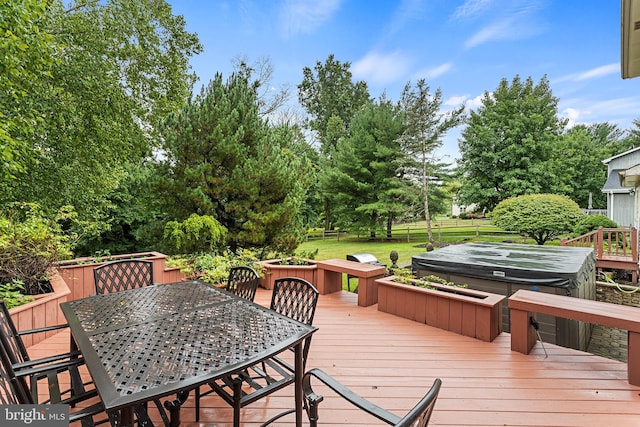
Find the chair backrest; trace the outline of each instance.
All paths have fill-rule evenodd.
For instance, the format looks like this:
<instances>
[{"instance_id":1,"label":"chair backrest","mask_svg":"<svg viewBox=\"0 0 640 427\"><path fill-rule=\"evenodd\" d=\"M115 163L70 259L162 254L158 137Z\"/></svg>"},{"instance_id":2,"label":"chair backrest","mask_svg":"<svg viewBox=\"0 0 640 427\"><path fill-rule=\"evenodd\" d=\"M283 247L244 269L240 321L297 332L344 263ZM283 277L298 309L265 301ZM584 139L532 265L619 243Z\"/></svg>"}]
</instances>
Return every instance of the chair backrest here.
<instances>
[{"instance_id":1,"label":"chair backrest","mask_svg":"<svg viewBox=\"0 0 640 427\"><path fill-rule=\"evenodd\" d=\"M312 325L318 300L319 292L310 282L300 278L288 277L275 279L270 307L272 310L305 324ZM310 347L312 335L305 339L303 347L303 365L306 365L306 360Z\"/></svg>"},{"instance_id":2,"label":"chair backrest","mask_svg":"<svg viewBox=\"0 0 640 427\"><path fill-rule=\"evenodd\" d=\"M305 373L303 380L303 390L306 402L305 408L309 417L310 427L317 427L319 417L319 404L324 400L323 396L314 392L310 379L314 377L347 401L355 406L389 425L400 427L424 427L428 425L432 413L442 384L440 379L436 378L433 384L424 397L402 418L359 395L330 375L318 368L314 368Z\"/></svg>"},{"instance_id":3,"label":"chair backrest","mask_svg":"<svg viewBox=\"0 0 640 427\"><path fill-rule=\"evenodd\" d=\"M15 404L32 404L34 403L27 384L23 377L18 378L15 373L11 359L7 351L5 341L0 341L0 405Z\"/></svg>"},{"instance_id":4,"label":"chair backrest","mask_svg":"<svg viewBox=\"0 0 640 427\"><path fill-rule=\"evenodd\" d=\"M312 325L319 294L318 290L310 283L304 279L291 277L285 277L274 280L274 284L270 308L275 311L281 314L308 325Z\"/></svg>"},{"instance_id":5,"label":"chair backrest","mask_svg":"<svg viewBox=\"0 0 640 427\"><path fill-rule=\"evenodd\" d=\"M94 268L94 275L96 294L102 294L121 291L148 286L153 284L153 262L149 260L133 260L121 260L110 262Z\"/></svg>"},{"instance_id":6,"label":"chair backrest","mask_svg":"<svg viewBox=\"0 0 640 427\"><path fill-rule=\"evenodd\" d=\"M24 362L30 360L27 350L22 339L19 334L7 307L4 301L0 301L0 342L5 349L12 364Z\"/></svg>"},{"instance_id":7,"label":"chair backrest","mask_svg":"<svg viewBox=\"0 0 640 427\"><path fill-rule=\"evenodd\" d=\"M412 410L403 417L396 425L396 427L409 427L413 426L420 427L426 427L429 423L442 383L441 379L437 378L428 392Z\"/></svg>"},{"instance_id":8,"label":"chair backrest","mask_svg":"<svg viewBox=\"0 0 640 427\"><path fill-rule=\"evenodd\" d=\"M259 282L259 276L253 268L246 266L238 266L230 268L226 290L250 301L254 301L255 296Z\"/></svg>"}]
</instances>

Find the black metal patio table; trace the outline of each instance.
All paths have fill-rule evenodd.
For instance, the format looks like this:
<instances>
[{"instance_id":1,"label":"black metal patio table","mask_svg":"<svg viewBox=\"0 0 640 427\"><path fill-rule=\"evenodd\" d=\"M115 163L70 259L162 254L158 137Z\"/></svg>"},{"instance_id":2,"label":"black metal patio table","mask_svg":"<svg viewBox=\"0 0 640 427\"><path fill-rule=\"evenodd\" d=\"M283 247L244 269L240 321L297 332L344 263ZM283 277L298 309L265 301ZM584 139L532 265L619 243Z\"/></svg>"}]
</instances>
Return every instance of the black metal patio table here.
<instances>
[{"instance_id":1,"label":"black metal patio table","mask_svg":"<svg viewBox=\"0 0 640 427\"><path fill-rule=\"evenodd\" d=\"M179 409L191 389L232 373L240 371L294 346L296 376L295 389L296 426L302 425L302 346L304 339L315 332L317 328L301 323L261 306L199 281L191 281L157 285L90 297L63 303L61 307L107 412L120 411L123 426L133 424L133 409L135 405L176 394L164 404L171 414L171 426L178 426L180 422Z\"/></svg>"}]
</instances>

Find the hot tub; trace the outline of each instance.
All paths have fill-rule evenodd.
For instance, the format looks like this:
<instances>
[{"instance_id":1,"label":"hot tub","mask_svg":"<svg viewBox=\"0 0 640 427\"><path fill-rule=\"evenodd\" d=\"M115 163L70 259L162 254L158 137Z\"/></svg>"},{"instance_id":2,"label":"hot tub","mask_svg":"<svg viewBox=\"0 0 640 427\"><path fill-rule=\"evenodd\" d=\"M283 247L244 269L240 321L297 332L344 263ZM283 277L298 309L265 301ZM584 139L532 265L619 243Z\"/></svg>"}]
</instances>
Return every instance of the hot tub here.
<instances>
[{"instance_id":1,"label":"hot tub","mask_svg":"<svg viewBox=\"0 0 640 427\"><path fill-rule=\"evenodd\" d=\"M592 248L584 248L479 242L457 245L451 245L434 251L412 256L412 269L418 276L435 275L458 284L467 284L469 288L509 296L519 289L525 289L595 300L596 259ZM591 325L571 320L539 315L540 333L544 341L576 349L583 350L587 348L591 334ZM509 313L506 299L503 305L503 331L510 331Z\"/></svg>"}]
</instances>

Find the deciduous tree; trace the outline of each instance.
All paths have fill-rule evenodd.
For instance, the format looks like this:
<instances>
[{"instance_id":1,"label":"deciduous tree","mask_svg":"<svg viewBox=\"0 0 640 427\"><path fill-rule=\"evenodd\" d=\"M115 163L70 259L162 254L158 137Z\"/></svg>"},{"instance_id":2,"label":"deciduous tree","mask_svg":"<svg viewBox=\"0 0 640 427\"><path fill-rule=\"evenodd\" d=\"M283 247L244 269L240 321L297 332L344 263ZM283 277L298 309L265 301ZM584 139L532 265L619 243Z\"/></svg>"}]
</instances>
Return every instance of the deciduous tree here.
<instances>
[{"instance_id":1,"label":"deciduous tree","mask_svg":"<svg viewBox=\"0 0 640 427\"><path fill-rule=\"evenodd\" d=\"M530 77L523 81L517 75L510 83L504 78L493 93L486 92L482 100L482 106L472 112L459 142L461 157L459 163L464 179L459 198L466 204L476 203L480 209L491 210L503 199L524 194L545 193L556 193L559 186L556 173L553 148L557 143L567 121L558 119L557 98L553 97L546 75L536 85Z\"/></svg>"},{"instance_id":2,"label":"deciduous tree","mask_svg":"<svg viewBox=\"0 0 640 427\"><path fill-rule=\"evenodd\" d=\"M189 57L202 49L196 35L187 31L183 17L173 15L170 5L163 0L89 0L65 2L56 0L39 3L47 6L36 21L28 21L29 25L37 23L41 31L51 36L56 48L51 54L52 63L30 66L34 80L29 91L21 101L42 113L42 119L27 138L29 148L21 157L22 170L14 174L15 178L1 181L0 204L12 201L38 201L45 211L51 212L63 205L74 204L80 217L99 223L107 203L105 196L116 187L125 173L124 166L129 161L139 161L150 155L155 139L155 127L160 118L184 103L190 92L194 77L190 70ZM46 51L46 46L35 45L33 55L40 51ZM24 2L7 2L12 7L23 7ZM29 32L31 27L18 31Z\"/></svg>"},{"instance_id":3,"label":"deciduous tree","mask_svg":"<svg viewBox=\"0 0 640 427\"><path fill-rule=\"evenodd\" d=\"M405 117L405 128L401 140L408 161L405 166L414 172L420 181L420 185L428 234L429 242L433 241L429 203L430 193L430 183L434 177L434 165L440 162L434 157L434 151L441 146L443 136L450 130L464 121L464 105L449 111L442 111L442 94L439 88L432 94L429 86L424 79L419 79L414 88L409 82L404 88L401 99L401 104Z\"/></svg>"}]
</instances>

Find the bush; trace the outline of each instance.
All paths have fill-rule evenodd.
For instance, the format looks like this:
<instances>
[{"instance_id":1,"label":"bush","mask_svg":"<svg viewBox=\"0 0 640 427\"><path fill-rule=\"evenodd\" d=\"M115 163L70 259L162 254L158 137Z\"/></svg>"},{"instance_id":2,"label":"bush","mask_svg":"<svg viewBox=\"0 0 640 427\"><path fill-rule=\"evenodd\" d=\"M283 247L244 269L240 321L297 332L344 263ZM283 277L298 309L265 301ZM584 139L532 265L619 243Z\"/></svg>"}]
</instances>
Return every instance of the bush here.
<instances>
[{"instance_id":1,"label":"bush","mask_svg":"<svg viewBox=\"0 0 640 427\"><path fill-rule=\"evenodd\" d=\"M254 268L259 275L263 276L263 268L256 254L249 250L243 250L236 254L229 252L225 252L221 254L211 253L206 253L190 256L172 257L166 266L178 266L185 275L191 279L198 279L216 285L221 285L226 284L230 268L237 266L248 266Z\"/></svg>"},{"instance_id":2,"label":"bush","mask_svg":"<svg viewBox=\"0 0 640 427\"><path fill-rule=\"evenodd\" d=\"M581 219L576 225L573 231L574 236L578 236L586 234L601 227L606 228L617 228L618 226L616 223L604 215L588 215Z\"/></svg>"},{"instance_id":3,"label":"bush","mask_svg":"<svg viewBox=\"0 0 640 427\"><path fill-rule=\"evenodd\" d=\"M59 223L60 217L51 219L46 217L35 204L12 204L0 212L0 284L8 284L21 283L24 287L24 292L29 295L39 294L51 291L48 281L47 274L56 262L69 257L71 253L68 238L62 231Z\"/></svg>"},{"instance_id":4,"label":"bush","mask_svg":"<svg viewBox=\"0 0 640 427\"><path fill-rule=\"evenodd\" d=\"M542 245L547 241L566 233L572 232L576 224L586 216L577 204L566 196L551 194L534 194L509 198L499 203L490 215L496 226L509 231L515 231L524 236L534 239L538 245Z\"/></svg>"}]
</instances>

